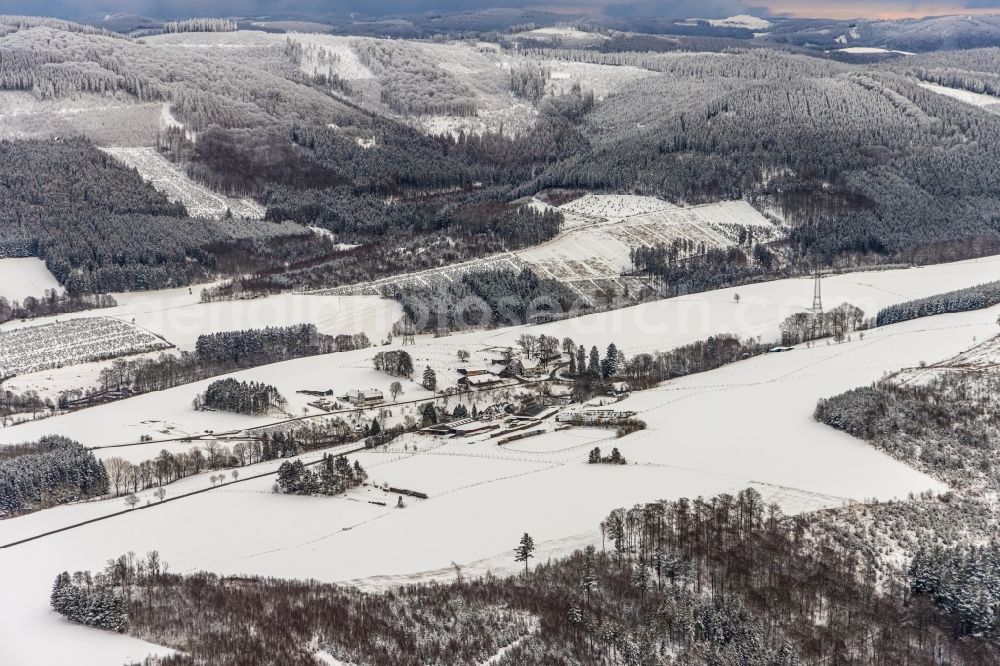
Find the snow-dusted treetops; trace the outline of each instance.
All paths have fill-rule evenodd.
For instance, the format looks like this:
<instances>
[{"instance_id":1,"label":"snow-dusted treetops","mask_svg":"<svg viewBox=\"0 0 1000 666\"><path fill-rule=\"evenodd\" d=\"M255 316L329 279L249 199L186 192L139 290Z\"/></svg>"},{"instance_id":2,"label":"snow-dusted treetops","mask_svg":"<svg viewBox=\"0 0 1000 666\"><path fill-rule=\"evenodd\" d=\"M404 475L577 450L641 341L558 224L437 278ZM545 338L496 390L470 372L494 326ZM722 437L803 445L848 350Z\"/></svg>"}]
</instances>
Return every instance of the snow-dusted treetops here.
<instances>
[{"instance_id":1,"label":"snow-dusted treetops","mask_svg":"<svg viewBox=\"0 0 1000 666\"><path fill-rule=\"evenodd\" d=\"M994 50L937 53L855 65L788 50L728 47L724 52L674 53L637 41L632 49L580 48L577 42L533 42L494 33L492 40L417 42L238 30L225 21L196 21L165 25L166 34L138 39L62 22L0 18L0 89L6 106L34 104L35 125L10 111L12 143L0 143L0 251L5 256L40 256L71 293L165 287L250 269L269 289L346 284L406 271L433 267L537 243L559 232L555 222L526 216L512 201L554 190L640 192L684 204L742 198L788 227L775 269L818 261L877 260L931 261L983 253L997 242L992 213L1000 194L995 168L1000 117L922 86L929 83L991 94L1000 55ZM133 160L121 147L140 128L150 129L143 143L176 163L177 176ZM749 257L723 258L721 269L690 266L684 270L735 273L722 281L758 279L739 268ZM110 108L123 115L118 139L95 119ZM211 223L190 219L210 209ZM257 216L264 210L265 223L234 219ZM80 107L70 122L59 111ZM308 227L331 232L318 239ZM124 161L96 151L96 143Z\"/></svg>"}]
</instances>

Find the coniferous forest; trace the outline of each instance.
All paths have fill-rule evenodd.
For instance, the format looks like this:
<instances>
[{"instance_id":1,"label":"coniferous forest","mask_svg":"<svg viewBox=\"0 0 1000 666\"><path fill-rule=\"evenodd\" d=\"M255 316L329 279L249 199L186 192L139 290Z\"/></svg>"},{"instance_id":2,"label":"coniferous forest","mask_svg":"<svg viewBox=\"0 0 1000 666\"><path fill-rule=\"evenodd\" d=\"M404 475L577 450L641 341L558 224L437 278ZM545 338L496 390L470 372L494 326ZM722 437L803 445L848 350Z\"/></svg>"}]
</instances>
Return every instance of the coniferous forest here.
<instances>
[{"instance_id":1,"label":"coniferous forest","mask_svg":"<svg viewBox=\"0 0 1000 666\"><path fill-rule=\"evenodd\" d=\"M613 41L615 48L536 47L529 54L559 61L642 68L652 74L636 85L599 100L583 87L552 96L537 93L546 73L512 75L511 91L530 102L538 115L520 131L428 136L408 121L429 113L473 114L478 103L462 82L402 45L365 44L358 57L381 78L383 114L362 112L363 98L304 75L296 43L248 48L211 63L176 50L150 49L135 40L62 22L22 18L3 22L0 90L27 91L44 101L94 93L167 104L184 128L167 128L157 140L161 149L198 181L229 195L254 197L267 208L267 222L196 221L86 138L5 141L0 147L0 246L4 256L40 256L72 294L170 287L226 274L270 291L302 286L329 286L445 264L538 243L558 231L558 217L518 206L520 198L554 188L651 194L685 204L740 198L774 214L791 228L790 239L780 248L758 248L759 257L713 255L673 266L644 257L639 267L689 291L772 277L790 266L819 263L936 262L994 252L1000 239L992 217L1000 192L992 175L1000 118L928 90L920 82L941 83L972 91L991 90L998 57L990 51L937 52L905 60L849 63L788 49L743 48L693 59L672 57L647 40ZM349 252L316 240L306 225L328 230L340 241L364 246ZM176 23L173 31L232 30L229 22Z\"/></svg>"},{"instance_id":2,"label":"coniferous forest","mask_svg":"<svg viewBox=\"0 0 1000 666\"><path fill-rule=\"evenodd\" d=\"M0 449L0 519L69 502L102 495L108 492L109 484L105 468L95 457L93 453L76 442L60 436L47 436L36 442Z\"/></svg>"}]
</instances>

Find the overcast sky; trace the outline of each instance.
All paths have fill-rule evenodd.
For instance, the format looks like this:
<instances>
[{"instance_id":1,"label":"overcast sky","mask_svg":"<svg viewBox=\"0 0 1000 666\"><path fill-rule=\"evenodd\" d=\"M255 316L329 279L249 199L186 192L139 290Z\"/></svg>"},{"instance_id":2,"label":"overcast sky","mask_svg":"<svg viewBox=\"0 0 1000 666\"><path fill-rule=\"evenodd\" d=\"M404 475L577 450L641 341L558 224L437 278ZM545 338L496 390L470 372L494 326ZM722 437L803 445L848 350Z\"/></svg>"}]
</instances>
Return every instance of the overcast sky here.
<instances>
[{"instance_id":1,"label":"overcast sky","mask_svg":"<svg viewBox=\"0 0 1000 666\"><path fill-rule=\"evenodd\" d=\"M494 6L539 8L570 12L590 12L606 10L612 13L651 13L650 8L656 8L659 14L675 17L700 16L709 17L745 13L784 13L800 16L839 18L858 17L893 17L967 13L1000 13L1000 0L677 0L356 0L0 0L0 13L13 13L56 16L69 18L108 13L126 13L157 17L277 14L284 12L359 12L374 14L482 8Z\"/></svg>"}]
</instances>

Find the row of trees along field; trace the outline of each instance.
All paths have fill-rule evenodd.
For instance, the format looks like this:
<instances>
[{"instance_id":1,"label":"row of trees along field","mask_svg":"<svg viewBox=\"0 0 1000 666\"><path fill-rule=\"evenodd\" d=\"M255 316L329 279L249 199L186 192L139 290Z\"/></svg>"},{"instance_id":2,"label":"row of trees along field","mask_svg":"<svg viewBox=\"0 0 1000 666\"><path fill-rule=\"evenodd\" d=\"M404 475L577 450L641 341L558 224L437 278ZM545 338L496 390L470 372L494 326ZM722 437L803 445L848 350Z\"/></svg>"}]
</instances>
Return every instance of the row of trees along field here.
<instances>
[{"instance_id":1,"label":"row of trees along field","mask_svg":"<svg viewBox=\"0 0 1000 666\"><path fill-rule=\"evenodd\" d=\"M525 564L525 574L509 577L461 578L453 583L413 585L384 594L368 594L347 586L275 579L241 578L239 587L213 573L166 574L133 560L131 573L102 577L102 590L128 601L127 632L146 640L185 649L168 663L189 665L209 657L215 664L309 664L317 648L344 662L399 666L435 663L551 664L561 666L609 662L637 666L676 662L781 666L797 664L890 664L970 666L995 662L999 653L987 639L956 636L949 618L923 595L911 596L903 575L876 581L867 554L845 550L830 534L820 515L783 516L776 505L766 505L759 493L749 488L737 494L648 504L613 510L601 524L602 544L533 566L534 538L523 534L511 557ZM228 629L236 621L249 629L237 637ZM321 636L318 646L304 637Z\"/></svg>"},{"instance_id":2,"label":"row of trees along field","mask_svg":"<svg viewBox=\"0 0 1000 666\"><path fill-rule=\"evenodd\" d=\"M358 436L347 423L337 419L318 433L290 431L261 432L259 436L236 442L230 447L214 441L205 442L185 452L172 452L164 449L155 458L136 463L114 456L103 460L109 482L108 491L115 496L134 494L146 489L163 486L187 477L208 471L229 470L266 461L293 457L318 446L329 446L357 440Z\"/></svg>"},{"instance_id":3,"label":"row of trees along field","mask_svg":"<svg viewBox=\"0 0 1000 666\"><path fill-rule=\"evenodd\" d=\"M577 345L573 338L565 337L560 344L562 350L570 360L566 371L577 380L573 383L574 399L581 401L597 395L606 395L609 381L625 380L632 389L644 389L668 380L696 373L709 371L728 364L764 353L769 347L751 340L743 341L736 336L724 334L662 352L644 352L628 357L613 343L609 344L603 356L597 346L592 346L588 352L584 345Z\"/></svg>"},{"instance_id":4,"label":"row of trees along field","mask_svg":"<svg viewBox=\"0 0 1000 666\"><path fill-rule=\"evenodd\" d=\"M925 316L968 311L986 308L1000 303L1000 281L992 282L929 297L901 303L884 308L877 313L875 320L875 326L883 326Z\"/></svg>"},{"instance_id":5,"label":"row of trees along field","mask_svg":"<svg viewBox=\"0 0 1000 666\"><path fill-rule=\"evenodd\" d=\"M49 289L40 297L28 296L20 300L10 301L0 295L0 323L20 319L27 319L81 311L92 309L113 307L118 304L111 295L103 294L94 295L82 294L74 294L60 295L55 289Z\"/></svg>"},{"instance_id":6,"label":"row of trees along field","mask_svg":"<svg viewBox=\"0 0 1000 666\"><path fill-rule=\"evenodd\" d=\"M365 333L332 335L319 333L314 324L303 324L284 327L272 327L199 335L193 352L182 351L178 354L164 354L156 358L117 359L100 373L100 386L102 391L125 390L131 393L142 393L174 387L232 371L308 356L365 348L371 345Z\"/></svg>"}]
</instances>

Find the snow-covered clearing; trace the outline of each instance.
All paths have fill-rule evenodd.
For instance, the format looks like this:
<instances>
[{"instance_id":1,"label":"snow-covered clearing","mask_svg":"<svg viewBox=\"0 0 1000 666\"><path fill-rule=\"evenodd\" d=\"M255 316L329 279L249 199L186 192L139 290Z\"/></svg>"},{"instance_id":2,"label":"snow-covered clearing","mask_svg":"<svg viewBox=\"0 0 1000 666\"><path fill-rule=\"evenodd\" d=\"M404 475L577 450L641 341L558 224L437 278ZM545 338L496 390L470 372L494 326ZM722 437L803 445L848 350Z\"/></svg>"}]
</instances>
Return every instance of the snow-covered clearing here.
<instances>
[{"instance_id":1,"label":"snow-covered clearing","mask_svg":"<svg viewBox=\"0 0 1000 666\"><path fill-rule=\"evenodd\" d=\"M772 23L766 19L757 17L752 15L741 14L721 19L705 19L709 24L715 27L734 28L744 28L752 30L764 30L772 26Z\"/></svg>"},{"instance_id":2,"label":"snow-covered clearing","mask_svg":"<svg viewBox=\"0 0 1000 666\"><path fill-rule=\"evenodd\" d=\"M568 212L568 229L552 240L537 246L518 252L518 256L541 276L569 283L590 299L597 291L611 288L620 294L625 289L619 275L631 268L630 251L637 246L672 245L676 240L690 245L680 256L697 255L710 249L733 247L741 241L740 235L749 233L760 242L781 238L782 232L745 201L732 201L689 207L680 207L653 197L624 197L616 195L588 195L559 208Z\"/></svg>"},{"instance_id":3,"label":"snow-covered clearing","mask_svg":"<svg viewBox=\"0 0 1000 666\"><path fill-rule=\"evenodd\" d=\"M434 269L318 291L323 294L382 294L406 285L431 286L454 281L467 273L499 269L518 271L526 266L531 268L541 277L555 279L569 284L586 299L593 300L595 293L610 289L621 295L627 283L631 289L636 286L619 275L630 268L630 249L640 245L671 244L676 240L690 243L690 254L696 254L707 249L731 247L739 242L741 232L749 231L754 238L762 242L779 238L783 233L745 201L730 201L684 208L655 197L627 195L597 195L589 194L557 208L565 217L562 233L547 242L526 249ZM534 199L530 204L541 211L551 206Z\"/></svg>"},{"instance_id":4,"label":"snow-covered clearing","mask_svg":"<svg viewBox=\"0 0 1000 666\"><path fill-rule=\"evenodd\" d=\"M918 85L933 92L955 99L961 102L996 112L1000 112L1000 97L982 93L978 93L962 89L943 86L926 82L919 82Z\"/></svg>"},{"instance_id":5,"label":"snow-covered clearing","mask_svg":"<svg viewBox=\"0 0 1000 666\"><path fill-rule=\"evenodd\" d=\"M221 219L229 212L234 218L259 220L263 219L266 211L264 207L249 198L236 199L216 193L204 186L193 181L176 166L154 148L138 147L103 149L108 153L129 167L135 169L143 179L152 183L153 187L164 194L172 201L182 204L190 216L213 219Z\"/></svg>"},{"instance_id":6,"label":"snow-covered clearing","mask_svg":"<svg viewBox=\"0 0 1000 666\"><path fill-rule=\"evenodd\" d=\"M844 53L865 55L872 54L889 54L912 55L914 54L912 52L888 49L880 47L870 47L856 46L838 49L838 51Z\"/></svg>"},{"instance_id":7,"label":"snow-covered clearing","mask_svg":"<svg viewBox=\"0 0 1000 666\"><path fill-rule=\"evenodd\" d=\"M106 317L81 317L38 326L5 329L0 332L0 377L6 377L79 363L85 363L169 348L169 344L161 338L133 325L117 319Z\"/></svg>"},{"instance_id":8,"label":"snow-covered clearing","mask_svg":"<svg viewBox=\"0 0 1000 666\"><path fill-rule=\"evenodd\" d=\"M998 308L922 319L870 331L864 339L763 356L635 394L620 406L637 410L650 428L621 439L567 441L565 431L530 439L516 447L557 439L535 462L525 460L526 452L497 446L491 441L452 440L421 452L366 452L355 454L377 482L421 484L433 491L429 500L410 500L404 510L367 503L368 488L343 499L273 496L268 478L223 486L210 492L117 517L0 551L0 585L15 602L0 607L0 648L8 662L27 665L61 663L73 655L75 664L119 663L144 646L121 636L69 626L47 608L51 580L58 571L97 567L120 552L158 549L174 571L197 570L356 582L370 589L413 580L452 577L457 563L467 575L515 570L509 550L524 530L536 537L542 559L599 539L595 526L611 507L653 499L732 492L751 483L790 512L839 504L848 499L887 498L938 486L934 481L849 437L811 420L815 400L877 379L884 373L923 359L947 358L967 346L972 337L993 334ZM52 509L0 523L0 543L77 521L81 516L120 510L125 505L115 501ZM618 446L631 463L622 467L586 465L586 452L595 445ZM169 495L205 482L204 475L167 487Z\"/></svg>"},{"instance_id":9,"label":"snow-covered clearing","mask_svg":"<svg viewBox=\"0 0 1000 666\"><path fill-rule=\"evenodd\" d=\"M294 33L282 36L303 45L303 56L300 65L301 69L310 76L325 75L331 78L335 76L347 81L355 81L375 78L373 72L361 62L351 42L353 38L309 33Z\"/></svg>"},{"instance_id":10,"label":"snow-covered clearing","mask_svg":"<svg viewBox=\"0 0 1000 666\"><path fill-rule=\"evenodd\" d=\"M540 28L516 34L515 37L524 37L539 41L547 41L555 43L562 43L566 45L581 48L598 44L609 39L608 37L599 33L583 31L575 27L563 26L553 26Z\"/></svg>"},{"instance_id":11,"label":"snow-covered clearing","mask_svg":"<svg viewBox=\"0 0 1000 666\"><path fill-rule=\"evenodd\" d=\"M47 290L52 289L61 292L62 288L58 281L47 268L45 262L32 256L27 258L0 258L0 298L4 298L9 301L20 300L30 296L37 298L42 298Z\"/></svg>"}]
</instances>

